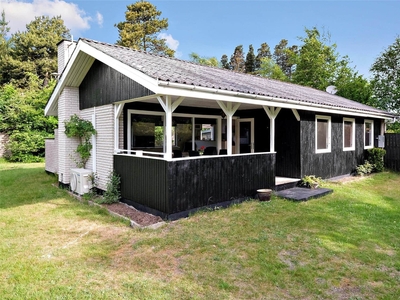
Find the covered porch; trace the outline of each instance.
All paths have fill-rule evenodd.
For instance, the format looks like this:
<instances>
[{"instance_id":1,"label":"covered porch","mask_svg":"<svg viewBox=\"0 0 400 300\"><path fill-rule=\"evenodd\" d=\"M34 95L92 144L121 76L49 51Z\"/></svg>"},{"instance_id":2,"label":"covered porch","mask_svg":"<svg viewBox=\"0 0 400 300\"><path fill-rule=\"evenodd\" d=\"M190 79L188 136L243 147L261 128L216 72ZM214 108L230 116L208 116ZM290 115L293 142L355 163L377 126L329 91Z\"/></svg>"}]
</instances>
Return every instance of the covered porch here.
<instances>
[{"instance_id":1,"label":"covered porch","mask_svg":"<svg viewBox=\"0 0 400 300\"><path fill-rule=\"evenodd\" d=\"M259 104L269 104L264 102L252 103L234 98L236 102L191 97L164 95L154 95L114 104L115 132L114 168L121 177L121 193L124 201L137 207L170 219L180 217L202 207L224 205L233 201L241 201L255 196L257 189L264 188L275 189L276 161L275 144L275 117L279 114L280 108ZM215 150L207 153L208 148ZM255 127L262 123L263 126Z\"/></svg>"}]
</instances>

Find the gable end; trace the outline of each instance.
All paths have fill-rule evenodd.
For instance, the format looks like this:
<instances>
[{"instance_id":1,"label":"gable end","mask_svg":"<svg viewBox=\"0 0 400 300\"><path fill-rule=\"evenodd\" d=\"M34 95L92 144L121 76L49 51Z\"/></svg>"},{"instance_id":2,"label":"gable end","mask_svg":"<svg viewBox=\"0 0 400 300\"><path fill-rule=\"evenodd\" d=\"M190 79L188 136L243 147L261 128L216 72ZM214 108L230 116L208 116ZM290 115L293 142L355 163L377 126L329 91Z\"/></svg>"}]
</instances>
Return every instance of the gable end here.
<instances>
[{"instance_id":1,"label":"gable end","mask_svg":"<svg viewBox=\"0 0 400 300\"><path fill-rule=\"evenodd\" d=\"M127 100L155 94L152 91L146 88L135 81L120 73L109 66L100 62L97 59L92 66L79 87L80 110L98 106L110 104L120 101Z\"/></svg>"}]
</instances>

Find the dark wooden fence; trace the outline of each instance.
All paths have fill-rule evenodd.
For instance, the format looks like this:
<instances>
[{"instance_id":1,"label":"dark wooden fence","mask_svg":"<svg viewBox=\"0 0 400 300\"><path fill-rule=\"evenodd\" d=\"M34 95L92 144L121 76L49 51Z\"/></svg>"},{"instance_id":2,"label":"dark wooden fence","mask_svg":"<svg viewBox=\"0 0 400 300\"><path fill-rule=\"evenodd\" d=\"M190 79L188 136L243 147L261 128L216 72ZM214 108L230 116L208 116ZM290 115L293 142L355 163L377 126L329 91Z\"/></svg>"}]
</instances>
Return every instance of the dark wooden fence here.
<instances>
[{"instance_id":1,"label":"dark wooden fence","mask_svg":"<svg viewBox=\"0 0 400 300\"><path fill-rule=\"evenodd\" d=\"M385 159L385 167L391 170L396 171L400 171L400 134L389 133L385 133L385 148L386 152Z\"/></svg>"},{"instance_id":2,"label":"dark wooden fence","mask_svg":"<svg viewBox=\"0 0 400 300\"><path fill-rule=\"evenodd\" d=\"M213 206L225 206L220 203L236 201L255 196L257 188L275 188L275 153L258 153L253 155L215 156L186 159L178 159L170 161L123 155L114 155L114 166L116 171L121 177L121 195L124 202L159 215L164 218L173 219L181 217L190 212L202 207Z\"/></svg>"}]
</instances>

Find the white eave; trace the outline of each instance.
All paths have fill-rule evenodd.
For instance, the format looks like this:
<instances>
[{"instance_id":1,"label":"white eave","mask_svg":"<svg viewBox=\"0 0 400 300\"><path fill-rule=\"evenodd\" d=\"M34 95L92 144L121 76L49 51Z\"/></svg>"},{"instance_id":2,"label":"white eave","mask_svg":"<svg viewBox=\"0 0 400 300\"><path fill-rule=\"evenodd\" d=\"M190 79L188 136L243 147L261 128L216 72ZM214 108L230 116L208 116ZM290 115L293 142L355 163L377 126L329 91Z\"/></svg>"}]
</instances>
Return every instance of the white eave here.
<instances>
[{"instance_id":1,"label":"white eave","mask_svg":"<svg viewBox=\"0 0 400 300\"><path fill-rule=\"evenodd\" d=\"M157 95L165 95L214 101L222 101L251 104L261 106L268 106L284 108L336 114L345 114L353 116L366 117L372 117L384 119L393 119L393 115L382 111L371 111L326 105L302 101L243 93L224 90L157 80L130 66L100 51L80 40L79 40L76 48L66 66L45 108L45 115L58 115L58 99L65 86L79 87L93 63L96 59L107 65L155 93Z\"/></svg>"}]
</instances>

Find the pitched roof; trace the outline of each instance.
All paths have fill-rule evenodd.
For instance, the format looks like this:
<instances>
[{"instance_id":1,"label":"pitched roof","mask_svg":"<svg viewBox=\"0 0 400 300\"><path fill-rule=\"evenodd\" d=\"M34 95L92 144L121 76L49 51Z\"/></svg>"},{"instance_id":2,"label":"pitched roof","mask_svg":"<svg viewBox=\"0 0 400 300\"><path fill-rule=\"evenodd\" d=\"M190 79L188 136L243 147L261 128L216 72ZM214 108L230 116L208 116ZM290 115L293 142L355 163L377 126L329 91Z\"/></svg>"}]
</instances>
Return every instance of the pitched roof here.
<instances>
[{"instance_id":1,"label":"pitched roof","mask_svg":"<svg viewBox=\"0 0 400 300\"><path fill-rule=\"evenodd\" d=\"M329 106L337 108L343 108L354 109L366 112L371 112L389 114L386 112L345 98L312 88L299 85L247 74L241 73L219 68L206 66L187 61L152 54L128 48L87 39L80 39L85 43L135 69L140 71L156 80L183 84L227 91L240 92L240 93L278 98Z\"/></svg>"},{"instance_id":2,"label":"pitched roof","mask_svg":"<svg viewBox=\"0 0 400 300\"><path fill-rule=\"evenodd\" d=\"M188 87L199 87L223 93L236 92L248 97L257 96L273 99L278 99L294 101L301 105L307 106L314 105L339 110L343 109L383 117L393 117L394 115L388 112L359 103L345 98L312 88L253 75L241 73L219 68L201 65L195 63L174 58L166 57L111 44L81 38L78 43L82 43L131 68L152 79L157 86L163 83L172 83ZM51 106L58 96L54 94L49 101L48 106Z\"/></svg>"}]
</instances>

